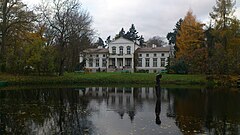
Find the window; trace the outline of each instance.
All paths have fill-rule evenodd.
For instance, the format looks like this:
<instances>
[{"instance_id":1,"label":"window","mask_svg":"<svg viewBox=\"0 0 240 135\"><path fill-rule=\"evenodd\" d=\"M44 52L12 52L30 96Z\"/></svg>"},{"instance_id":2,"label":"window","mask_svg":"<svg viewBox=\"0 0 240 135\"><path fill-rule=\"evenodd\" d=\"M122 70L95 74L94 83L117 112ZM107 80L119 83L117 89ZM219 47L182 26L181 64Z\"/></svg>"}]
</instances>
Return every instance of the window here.
<instances>
[{"instance_id":1,"label":"window","mask_svg":"<svg viewBox=\"0 0 240 135\"><path fill-rule=\"evenodd\" d=\"M112 47L112 54L116 54L116 47L114 47L116 46Z\"/></svg>"},{"instance_id":2,"label":"window","mask_svg":"<svg viewBox=\"0 0 240 135\"><path fill-rule=\"evenodd\" d=\"M106 67L107 63L106 59L103 59L102 62L102 67Z\"/></svg>"},{"instance_id":3,"label":"window","mask_svg":"<svg viewBox=\"0 0 240 135\"><path fill-rule=\"evenodd\" d=\"M142 57L142 54L139 54L139 57Z\"/></svg>"},{"instance_id":4,"label":"window","mask_svg":"<svg viewBox=\"0 0 240 135\"><path fill-rule=\"evenodd\" d=\"M162 53L161 56L164 57L164 53Z\"/></svg>"},{"instance_id":5,"label":"window","mask_svg":"<svg viewBox=\"0 0 240 135\"><path fill-rule=\"evenodd\" d=\"M146 54L146 57L149 57L149 54Z\"/></svg>"},{"instance_id":6,"label":"window","mask_svg":"<svg viewBox=\"0 0 240 135\"><path fill-rule=\"evenodd\" d=\"M106 57L105 53L104 55L103 53L103 57Z\"/></svg>"},{"instance_id":7,"label":"window","mask_svg":"<svg viewBox=\"0 0 240 135\"><path fill-rule=\"evenodd\" d=\"M165 65L165 58L161 58L161 67L164 67Z\"/></svg>"},{"instance_id":8,"label":"window","mask_svg":"<svg viewBox=\"0 0 240 135\"><path fill-rule=\"evenodd\" d=\"M96 57L99 57L99 55L96 55Z\"/></svg>"},{"instance_id":9,"label":"window","mask_svg":"<svg viewBox=\"0 0 240 135\"><path fill-rule=\"evenodd\" d=\"M145 61L145 67L149 67L150 63L149 65L149 58L146 58Z\"/></svg>"},{"instance_id":10,"label":"window","mask_svg":"<svg viewBox=\"0 0 240 135\"><path fill-rule=\"evenodd\" d=\"M112 66L115 66L116 62L115 64L115 59L112 59Z\"/></svg>"},{"instance_id":11,"label":"window","mask_svg":"<svg viewBox=\"0 0 240 135\"><path fill-rule=\"evenodd\" d=\"M123 46L120 46L119 49L119 54L122 55L123 55Z\"/></svg>"},{"instance_id":12,"label":"window","mask_svg":"<svg viewBox=\"0 0 240 135\"><path fill-rule=\"evenodd\" d=\"M131 47L129 46L127 46L127 54L131 54Z\"/></svg>"},{"instance_id":13,"label":"window","mask_svg":"<svg viewBox=\"0 0 240 135\"><path fill-rule=\"evenodd\" d=\"M121 58L119 61L119 66L123 66L123 60Z\"/></svg>"},{"instance_id":14,"label":"window","mask_svg":"<svg viewBox=\"0 0 240 135\"><path fill-rule=\"evenodd\" d=\"M153 67L157 67L157 58L153 58Z\"/></svg>"},{"instance_id":15,"label":"window","mask_svg":"<svg viewBox=\"0 0 240 135\"><path fill-rule=\"evenodd\" d=\"M154 57L158 56L156 55L158 54L154 53Z\"/></svg>"},{"instance_id":16,"label":"window","mask_svg":"<svg viewBox=\"0 0 240 135\"><path fill-rule=\"evenodd\" d=\"M142 59L140 57L138 60L138 67L142 67Z\"/></svg>"},{"instance_id":17,"label":"window","mask_svg":"<svg viewBox=\"0 0 240 135\"><path fill-rule=\"evenodd\" d=\"M89 56L92 57L92 55Z\"/></svg>"},{"instance_id":18,"label":"window","mask_svg":"<svg viewBox=\"0 0 240 135\"><path fill-rule=\"evenodd\" d=\"M99 67L99 59L96 59L96 67Z\"/></svg>"},{"instance_id":19,"label":"window","mask_svg":"<svg viewBox=\"0 0 240 135\"><path fill-rule=\"evenodd\" d=\"M89 67L93 67L93 60L91 59L89 59Z\"/></svg>"},{"instance_id":20,"label":"window","mask_svg":"<svg viewBox=\"0 0 240 135\"><path fill-rule=\"evenodd\" d=\"M126 59L126 66L131 66L131 59Z\"/></svg>"}]
</instances>

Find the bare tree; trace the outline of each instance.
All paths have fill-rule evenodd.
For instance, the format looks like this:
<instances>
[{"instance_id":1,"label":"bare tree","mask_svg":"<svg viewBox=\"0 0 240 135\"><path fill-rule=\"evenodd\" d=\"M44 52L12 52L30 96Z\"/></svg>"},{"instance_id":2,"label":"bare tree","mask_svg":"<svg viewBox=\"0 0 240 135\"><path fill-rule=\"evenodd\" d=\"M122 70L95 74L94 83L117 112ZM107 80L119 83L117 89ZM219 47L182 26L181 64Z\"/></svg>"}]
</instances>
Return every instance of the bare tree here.
<instances>
[{"instance_id":1,"label":"bare tree","mask_svg":"<svg viewBox=\"0 0 240 135\"><path fill-rule=\"evenodd\" d=\"M59 67L59 76L63 75L64 71L65 62L68 57L69 52L68 50L69 46L75 43L75 41L80 40L83 36L88 35L92 35L93 31L91 27L92 20L88 12L84 11L81 7L81 5L78 0L52 0L51 2L43 1L42 2L42 3L38 8L46 23L51 30L54 38L52 38L57 49L58 49Z\"/></svg>"},{"instance_id":2,"label":"bare tree","mask_svg":"<svg viewBox=\"0 0 240 135\"><path fill-rule=\"evenodd\" d=\"M164 38L163 37L155 36L151 38L147 41L147 46L150 47L154 44L155 45L158 47L161 47L167 44L164 40Z\"/></svg>"}]
</instances>

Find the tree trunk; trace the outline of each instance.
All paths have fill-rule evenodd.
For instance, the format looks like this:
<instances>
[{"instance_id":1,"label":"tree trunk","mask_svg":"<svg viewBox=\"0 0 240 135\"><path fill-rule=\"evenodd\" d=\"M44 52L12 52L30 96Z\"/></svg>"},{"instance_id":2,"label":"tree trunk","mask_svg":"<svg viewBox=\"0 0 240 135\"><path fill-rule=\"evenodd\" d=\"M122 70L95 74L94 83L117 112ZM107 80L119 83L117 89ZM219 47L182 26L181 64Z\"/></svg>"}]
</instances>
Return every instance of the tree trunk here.
<instances>
[{"instance_id":1,"label":"tree trunk","mask_svg":"<svg viewBox=\"0 0 240 135\"><path fill-rule=\"evenodd\" d=\"M63 76L64 74L64 58L61 58L59 68L59 76Z\"/></svg>"},{"instance_id":2,"label":"tree trunk","mask_svg":"<svg viewBox=\"0 0 240 135\"><path fill-rule=\"evenodd\" d=\"M2 33L1 42L0 63L0 72L5 72L6 70L6 46L5 48L6 44L6 34L7 20L6 21L7 17L7 13L6 15L7 10L7 6L8 0L5 0L3 4L2 11L3 15L2 13L2 31L1 31Z\"/></svg>"}]
</instances>

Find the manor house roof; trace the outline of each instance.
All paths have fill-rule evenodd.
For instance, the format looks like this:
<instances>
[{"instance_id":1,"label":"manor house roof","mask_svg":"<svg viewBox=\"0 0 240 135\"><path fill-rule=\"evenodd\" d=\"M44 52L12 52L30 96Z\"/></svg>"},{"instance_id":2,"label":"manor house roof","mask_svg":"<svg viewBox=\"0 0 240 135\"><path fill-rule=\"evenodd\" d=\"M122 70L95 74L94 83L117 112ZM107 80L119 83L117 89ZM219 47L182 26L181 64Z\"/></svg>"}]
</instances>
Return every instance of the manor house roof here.
<instances>
[{"instance_id":1,"label":"manor house roof","mask_svg":"<svg viewBox=\"0 0 240 135\"><path fill-rule=\"evenodd\" d=\"M169 47L171 46L166 46L168 47L148 47L140 48L136 51L139 52L143 52L141 53L148 52L169 52L171 48Z\"/></svg>"},{"instance_id":2,"label":"manor house roof","mask_svg":"<svg viewBox=\"0 0 240 135\"><path fill-rule=\"evenodd\" d=\"M90 49L85 50L82 52L87 53L108 53L108 49L106 48L92 48Z\"/></svg>"}]
</instances>

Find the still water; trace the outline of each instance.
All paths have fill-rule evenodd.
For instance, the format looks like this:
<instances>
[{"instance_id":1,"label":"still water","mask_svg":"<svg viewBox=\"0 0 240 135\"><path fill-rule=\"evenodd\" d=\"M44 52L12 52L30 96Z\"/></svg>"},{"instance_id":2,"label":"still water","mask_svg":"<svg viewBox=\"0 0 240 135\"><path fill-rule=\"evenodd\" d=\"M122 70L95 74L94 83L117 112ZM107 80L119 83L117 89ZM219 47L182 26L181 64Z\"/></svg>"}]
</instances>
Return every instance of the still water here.
<instances>
[{"instance_id":1,"label":"still water","mask_svg":"<svg viewBox=\"0 0 240 135\"><path fill-rule=\"evenodd\" d=\"M171 88L161 88L160 92L156 92L156 88L152 87L133 88L131 87L83 87L85 88L67 89L69 88L48 89L44 88L40 89L36 88L23 90L19 89L11 90L0 90L0 134L13 134L48 135L52 134L83 135L141 135L172 134L176 135L187 134L240 134L240 92L236 90L199 88Z\"/></svg>"}]
</instances>

